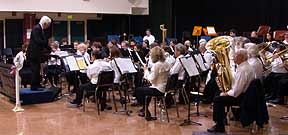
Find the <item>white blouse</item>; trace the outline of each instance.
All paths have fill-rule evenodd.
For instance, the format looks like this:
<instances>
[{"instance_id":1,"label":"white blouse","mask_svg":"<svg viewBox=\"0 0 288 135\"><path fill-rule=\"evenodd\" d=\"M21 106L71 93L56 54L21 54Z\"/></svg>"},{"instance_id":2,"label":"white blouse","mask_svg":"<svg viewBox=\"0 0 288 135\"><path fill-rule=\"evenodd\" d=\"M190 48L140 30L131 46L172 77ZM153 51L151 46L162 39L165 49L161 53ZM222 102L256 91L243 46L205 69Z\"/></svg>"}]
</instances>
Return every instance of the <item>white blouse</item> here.
<instances>
[{"instance_id":1,"label":"white blouse","mask_svg":"<svg viewBox=\"0 0 288 135\"><path fill-rule=\"evenodd\" d=\"M167 81L169 74L170 67L168 63L166 62L161 62L159 61L155 63L151 70L150 74L148 75L148 79L152 85L151 87L150 85L150 87L158 89L160 92L164 93L166 88Z\"/></svg>"}]
</instances>

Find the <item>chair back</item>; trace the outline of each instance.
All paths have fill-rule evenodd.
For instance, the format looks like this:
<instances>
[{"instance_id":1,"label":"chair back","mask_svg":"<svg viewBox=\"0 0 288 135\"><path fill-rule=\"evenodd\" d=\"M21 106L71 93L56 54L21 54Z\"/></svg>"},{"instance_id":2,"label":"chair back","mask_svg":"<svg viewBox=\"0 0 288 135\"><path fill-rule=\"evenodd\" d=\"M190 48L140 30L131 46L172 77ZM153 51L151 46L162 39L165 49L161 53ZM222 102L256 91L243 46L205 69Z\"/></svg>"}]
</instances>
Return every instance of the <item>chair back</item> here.
<instances>
[{"instance_id":1,"label":"chair back","mask_svg":"<svg viewBox=\"0 0 288 135\"><path fill-rule=\"evenodd\" d=\"M98 85L98 87L113 86L114 80L114 71L112 70L110 71L101 71L98 77L97 87Z\"/></svg>"},{"instance_id":2,"label":"chair back","mask_svg":"<svg viewBox=\"0 0 288 135\"><path fill-rule=\"evenodd\" d=\"M11 48L6 48L2 50L2 55L8 56L12 56L13 58L13 53Z\"/></svg>"},{"instance_id":3,"label":"chair back","mask_svg":"<svg viewBox=\"0 0 288 135\"><path fill-rule=\"evenodd\" d=\"M172 74L174 75L170 75L168 78L166 86L166 92L169 92L174 90L177 89L178 75L179 74Z\"/></svg>"}]
</instances>

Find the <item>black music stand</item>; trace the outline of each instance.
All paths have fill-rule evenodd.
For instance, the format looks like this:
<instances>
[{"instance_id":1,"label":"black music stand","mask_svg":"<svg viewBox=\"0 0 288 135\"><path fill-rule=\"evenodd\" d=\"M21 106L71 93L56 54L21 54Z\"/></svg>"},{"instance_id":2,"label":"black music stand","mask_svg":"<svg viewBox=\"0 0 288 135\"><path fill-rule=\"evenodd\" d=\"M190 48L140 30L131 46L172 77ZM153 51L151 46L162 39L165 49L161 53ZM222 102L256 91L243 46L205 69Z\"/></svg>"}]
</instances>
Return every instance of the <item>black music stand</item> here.
<instances>
[{"instance_id":1,"label":"black music stand","mask_svg":"<svg viewBox=\"0 0 288 135\"><path fill-rule=\"evenodd\" d=\"M128 90L128 86L129 88L128 83L129 75L132 74L136 73L137 71L135 67L130 58L114 58L115 63L122 76L124 77L124 84L122 84L123 86L124 95L125 99L124 106L124 110L117 111L121 113L123 113L123 112L127 115L129 116L132 111L133 110L128 110L127 107L127 97L129 98L128 94L127 96Z\"/></svg>"},{"instance_id":2,"label":"black music stand","mask_svg":"<svg viewBox=\"0 0 288 135\"><path fill-rule=\"evenodd\" d=\"M196 76L200 75L195 63L194 59L191 57L184 57L179 59L181 64L182 64L182 66L186 73L189 77L189 78L191 82L191 78ZM195 124L201 126L202 126L202 124L197 122L192 121L190 117L191 115L190 111L191 109L189 94L188 97L188 112L187 119L185 119L183 123L180 124L180 126L183 126Z\"/></svg>"},{"instance_id":3,"label":"black music stand","mask_svg":"<svg viewBox=\"0 0 288 135\"><path fill-rule=\"evenodd\" d=\"M193 55L193 58L195 61L196 66L199 72L199 76L198 74L199 78L197 90L198 89L196 96L197 94L196 103L196 112L192 113L191 115L193 114L197 116L201 116L208 117L208 116L204 114L199 112L200 96L200 86L202 78L201 75L204 72L202 71L208 70L207 67L205 67L204 63L203 58L200 53L199 55L198 53L198 59L197 56ZM201 62L201 66L200 64Z\"/></svg>"}]
</instances>

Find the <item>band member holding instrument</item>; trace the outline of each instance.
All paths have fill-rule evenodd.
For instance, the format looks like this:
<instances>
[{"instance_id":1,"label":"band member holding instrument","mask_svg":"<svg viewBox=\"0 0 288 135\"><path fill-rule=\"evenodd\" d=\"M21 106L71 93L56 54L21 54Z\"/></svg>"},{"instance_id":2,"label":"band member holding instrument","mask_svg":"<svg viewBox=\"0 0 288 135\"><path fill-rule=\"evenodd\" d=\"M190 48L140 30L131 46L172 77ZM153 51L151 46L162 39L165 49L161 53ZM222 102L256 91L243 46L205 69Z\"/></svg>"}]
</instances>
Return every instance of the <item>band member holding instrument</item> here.
<instances>
[{"instance_id":1,"label":"band member holding instrument","mask_svg":"<svg viewBox=\"0 0 288 135\"><path fill-rule=\"evenodd\" d=\"M148 40L144 40L142 43L142 51L145 57L147 56L150 50L149 47L149 41Z\"/></svg>"},{"instance_id":2,"label":"band member holding instrument","mask_svg":"<svg viewBox=\"0 0 288 135\"><path fill-rule=\"evenodd\" d=\"M155 63L151 70L151 72L148 77L148 79L152 85L153 86L147 87L140 87L136 88L136 97L139 104L143 106L143 107L139 112L139 116L144 117L146 113L146 119L147 120L153 120L153 119L149 110L147 109L147 113L146 111L145 113L145 97L148 96L163 96L165 91L167 81L169 74L169 69L170 71L169 64L165 62L164 50L159 47L153 47L155 48L151 49L151 60ZM147 99L147 108L151 100L151 97ZM148 70L146 67L144 70Z\"/></svg>"},{"instance_id":3,"label":"band member holding instrument","mask_svg":"<svg viewBox=\"0 0 288 135\"><path fill-rule=\"evenodd\" d=\"M247 51L244 49L240 49L235 52L234 58L234 62L238 65L235 77L234 79L235 81L232 86L232 90L231 88L227 93L222 92L219 96L214 99L213 112L213 119L216 123L216 125L209 129L206 130L209 132L225 132L225 127L224 123L225 115L225 106L239 105L241 100L242 94L243 93L245 92L249 85L251 81L255 78L255 74L253 69L249 64L247 61L248 57L247 55Z\"/></svg>"},{"instance_id":4,"label":"band member holding instrument","mask_svg":"<svg viewBox=\"0 0 288 135\"><path fill-rule=\"evenodd\" d=\"M170 73L171 75L176 74L178 74L178 82L177 86L181 87L184 81L184 76L185 72L183 66L181 65L180 58L184 57L184 56L186 52L186 47L182 44L180 43L175 46L175 54L174 54L176 58L176 62L175 63L172 67L170 71ZM184 100L182 95L179 95L179 103L184 103Z\"/></svg>"},{"instance_id":5,"label":"band member holding instrument","mask_svg":"<svg viewBox=\"0 0 288 135\"><path fill-rule=\"evenodd\" d=\"M43 16L40 20L39 24L33 27L31 34L30 41L27 52L27 57L30 62L32 71L31 88L31 90L38 90L38 88L42 87L40 84L41 77L40 76L40 63L43 62L43 57L45 57L41 51L47 50L50 52L51 49L48 44L48 39L43 31L49 27L51 23L51 19L49 17L45 16Z\"/></svg>"},{"instance_id":6,"label":"band member holding instrument","mask_svg":"<svg viewBox=\"0 0 288 135\"><path fill-rule=\"evenodd\" d=\"M110 64L102 59L101 58L101 53L98 51L93 51L91 57L92 62L93 60L93 64L89 65L87 68L87 76L90 80L90 82L83 84L81 84L79 88L76 92L76 98L70 102L71 104L79 106L81 105L83 96L83 91L86 90L95 90L97 86L98 76L99 75L101 71L108 71L112 70ZM101 106L101 111L102 111L107 107L106 102L106 95L104 91L104 97L100 97L100 95L98 94L100 100ZM110 106L109 111L111 108Z\"/></svg>"}]
</instances>

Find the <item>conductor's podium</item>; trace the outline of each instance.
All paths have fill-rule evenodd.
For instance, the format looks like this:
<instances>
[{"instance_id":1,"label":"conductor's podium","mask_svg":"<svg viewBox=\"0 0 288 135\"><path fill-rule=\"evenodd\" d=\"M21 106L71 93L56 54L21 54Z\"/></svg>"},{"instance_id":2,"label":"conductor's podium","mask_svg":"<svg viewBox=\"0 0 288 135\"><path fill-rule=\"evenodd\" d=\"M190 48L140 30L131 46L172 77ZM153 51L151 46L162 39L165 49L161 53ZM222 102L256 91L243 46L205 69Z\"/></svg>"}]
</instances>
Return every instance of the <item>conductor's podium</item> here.
<instances>
[{"instance_id":1,"label":"conductor's podium","mask_svg":"<svg viewBox=\"0 0 288 135\"><path fill-rule=\"evenodd\" d=\"M50 88L41 89L38 91L31 91L31 89L29 88L21 88L20 91L20 96L21 104L25 104L25 105L29 104L33 104L50 102L54 101L54 100L59 93L60 91L60 89L56 87L54 87ZM0 78L1 82L0 89L0 93L8 97L10 100L15 102L15 95L16 97L15 88L15 75L11 74L10 73L11 64L8 64L0 63Z\"/></svg>"},{"instance_id":2,"label":"conductor's podium","mask_svg":"<svg viewBox=\"0 0 288 135\"><path fill-rule=\"evenodd\" d=\"M43 103L50 102L54 101L55 95L54 89L43 89L45 88L38 90L40 91L31 91L31 89L29 88L21 88L20 91L20 100L22 105L32 104Z\"/></svg>"}]
</instances>

